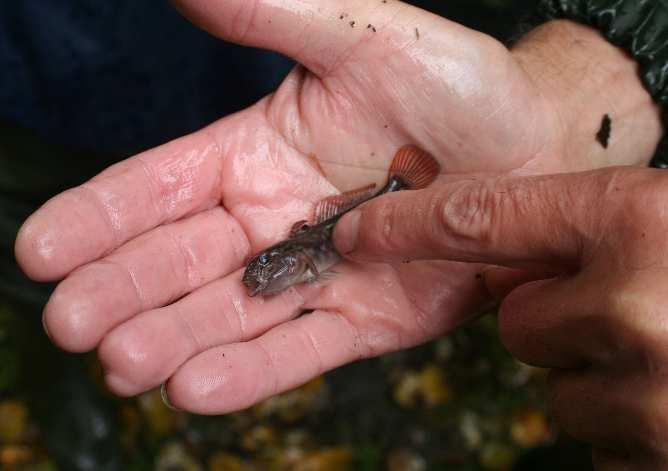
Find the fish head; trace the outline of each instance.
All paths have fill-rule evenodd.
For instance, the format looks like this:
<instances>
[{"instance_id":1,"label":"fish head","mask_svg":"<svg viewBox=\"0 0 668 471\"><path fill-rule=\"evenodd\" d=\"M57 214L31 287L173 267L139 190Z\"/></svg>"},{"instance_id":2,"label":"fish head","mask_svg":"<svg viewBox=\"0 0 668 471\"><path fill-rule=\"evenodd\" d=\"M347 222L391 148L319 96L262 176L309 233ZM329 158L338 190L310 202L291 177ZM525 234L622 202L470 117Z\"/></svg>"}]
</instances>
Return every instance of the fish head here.
<instances>
[{"instance_id":1,"label":"fish head","mask_svg":"<svg viewBox=\"0 0 668 471\"><path fill-rule=\"evenodd\" d=\"M300 262L300 258L298 254L281 250L269 249L254 256L249 262L245 270L242 280L248 291L249 296L275 294L301 281L301 277L305 271L304 264Z\"/></svg>"}]
</instances>

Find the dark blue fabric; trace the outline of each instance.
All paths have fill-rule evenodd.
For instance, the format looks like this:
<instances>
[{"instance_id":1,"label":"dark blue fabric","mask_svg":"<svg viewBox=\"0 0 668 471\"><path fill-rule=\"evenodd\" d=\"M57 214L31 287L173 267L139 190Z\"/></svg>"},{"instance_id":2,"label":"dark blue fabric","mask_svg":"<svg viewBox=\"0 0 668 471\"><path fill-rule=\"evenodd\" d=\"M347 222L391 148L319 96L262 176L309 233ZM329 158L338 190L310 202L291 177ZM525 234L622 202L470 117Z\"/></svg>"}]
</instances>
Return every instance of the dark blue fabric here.
<instances>
[{"instance_id":1,"label":"dark blue fabric","mask_svg":"<svg viewBox=\"0 0 668 471\"><path fill-rule=\"evenodd\" d=\"M290 67L289 61L275 54L227 44L199 30L184 19L166 2L126 0L0 0L0 118L33 130L47 140L72 148L104 154L127 155L152 146L196 129L228 113L248 105L275 87Z\"/></svg>"}]
</instances>

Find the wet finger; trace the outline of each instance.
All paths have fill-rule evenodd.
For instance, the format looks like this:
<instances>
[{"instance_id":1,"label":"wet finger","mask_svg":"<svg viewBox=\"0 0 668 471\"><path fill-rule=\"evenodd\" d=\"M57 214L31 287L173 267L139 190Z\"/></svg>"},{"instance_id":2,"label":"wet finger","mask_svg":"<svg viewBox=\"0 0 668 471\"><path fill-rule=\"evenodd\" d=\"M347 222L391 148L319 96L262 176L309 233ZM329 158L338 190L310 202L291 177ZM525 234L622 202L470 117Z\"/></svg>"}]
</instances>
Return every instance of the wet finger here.
<instances>
[{"instance_id":1,"label":"wet finger","mask_svg":"<svg viewBox=\"0 0 668 471\"><path fill-rule=\"evenodd\" d=\"M59 284L44 310L44 322L54 342L66 350L85 351L93 349L111 328L141 312L162 306L207 283L237 269L249 254L249 244L238 222L221 207L216 207L180 221L159 227L129 242L111 254L75 271Z\"/></svg>"},{"instance_id":2,"label":"wet finger","mask_svg":"<svg viewBox=\"0 0 668 471\"><path fill-rule=\"evenodd\" d=\"M399 49L419 39L419 31L416 27L435 32L443 29L443 22L451 27L444 33L457 36L458 44L463 44L466 34L478 34L458 25L448 22L437 16L399 1L383 1L371 2L359 0L336 1L308 0L298 2L257 0L252 2L240 0L229 0L222 2L213 2L202 0L174 0L173 4L194 23L215 35L233 42L277 51L295 59L317 75L322 77L360 51L359 46L374 39L382 40L384 45L393 44Z\"/></svg>"},{"instance_id":3,"label":"wet finger","mask_svg":"<svg viewBox=\"0 0 668 471\"><path fill-rule=\"evenodd\" d=\"M648 453L648 445L655 445L655 441L647 439L650 433L658 431L656 427L661 420L656 413L658 409L653 409L644 401L649 398L644 389L635 386L625 378L606 371L593 369L581 370L552 370L548 378L550 410L559 424L570 436L593 445L596 448L613 451L616 461ZM618 386L625 383L625 387Z\"/></svg>"},{"instance_id":4,"label":"wet finger","mask_svg":"<svg viewBox=\"0 0 668 471\"><path fill-rule=\"evenodd\" d=\"M106 336L97 352L104 367L107 384L115 393L125 396L135 394L157 386L169 378L180 365L193 356L217 345L246 341L256 337L277 324L293 318L300 313L304 302L300 289L292 288L278 295L266 298L248 296L240 280L242 271L238 271L222 279L212 282L171 305L143 313L117 327Z\"/></svg>"},{"instance_id":5,"label":"wet finger","mask_svg":"<svg viewBox=\"0 0 668 471\"><path fill-rule=\"evenodd\" d=\"M221 193L221 149L210 132L203 130L138 155L111 167L86 183L55 196L34 213L24 224L18 234L15 247L16 258L27 275L36 280L49 281L60 279L77 267L106 254L130 239L162 223L176 220L186 215L219 204Z\"/></svg>"},{"instance_id":6,"label":"wet finger","mask_svg":"<svg viewBox=\"0 0 668 471\"><path fill-rule=\"evenodd\" d=\"M166 392L172 404L178 408L201 414L219 414L244 409L266 398L298 386L327 371L348 362L368 356L355 328L344 316L332 311L316 311L310 314L277 326L260 337L248 342L230 344L213 348L194 357L183 365L171 378L166 385Z\"/></svg>"},{"instance_id":7,"label":"wet finger","mask_svg":"<svg viewBox=\"0 0 668 471\"><path fill-rule=\"evenodd\" d=\"M614 330L604 315L599 312L599 288L595 281L591 284L583 274L568 278L557 278L528 282L511 291L501 304L498 315L500 338L508 350L521 361L536 366L550 368L577 368L591 363L604 361L614 355L617 347L617 339L614 335ZM574 292L578 293L577 297L572 296Z\"/></svg>"}]
</instances>

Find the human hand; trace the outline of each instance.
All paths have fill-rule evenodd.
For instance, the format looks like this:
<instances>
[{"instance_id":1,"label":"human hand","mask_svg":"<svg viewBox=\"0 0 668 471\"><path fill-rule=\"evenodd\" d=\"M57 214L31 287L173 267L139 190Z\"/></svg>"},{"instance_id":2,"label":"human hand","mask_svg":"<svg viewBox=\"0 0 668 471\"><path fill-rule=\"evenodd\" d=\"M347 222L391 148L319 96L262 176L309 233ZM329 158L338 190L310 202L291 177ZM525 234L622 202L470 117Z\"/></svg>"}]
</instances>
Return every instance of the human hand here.
<instances>
[{"instance_id":1,"label":"human hand","mask_svg":"<svg viewBox=\"0 0 668 471\"><path fill-rule=\"evenodd\" d=\"M356 212L343 217L336 228L335 241L348 258L361 262L436 259L503 265L481 271L486 286L501 302L498 317L500 337L513 356L531 365L552 368L549 380L551 411L567 433L592 444L594 461L600 469L665 469L668 465L668 409L664 403L668 390L668 250L665 202L668 197L668 176L663 171L620 167L592 172L535 177L452 178L453 182L417 192L389 195L367 203Z\"/></svg>"},{"instance_id":2,"label":"human hand","mask_svg":"<svg viewBox=\"0 0 668 471\"><path fill-rule=\"evenodd\" d=\"M70 351L86 351L97 347L109 387L120 395L132 395L166 382L169 396L175 406L198 413L220 413L243 408L347 362L414 345L445 332L461 322L485 299L483 287L475 279L476 267L439 261L394 265L340 264L338 278L323 285L301 286L269 299L247 298L240 281L241 268L249 255L283 237L293 221L305 218L318 198L382 178L396 148L407 143L417 144L438 156L447 172L524 169L533 172L576 165L597 166L605 159L634 157L630 164L648 160L660 131L657 114L636 76L633 62L588 29L562 25L547 39L539 31L533 47L530 38L519 46L515 57L491 38L393 0L375 2L304 2L180 1L181 10L214 33L240 43L276 49L301 62L276 92L245 111L221 120L196 133L114 165L90 181L51 199L25 223L16 241L16 257L27 274L37 280L61 280L44 311L44 324L55 343ZM620 112L614 131L645 139L621 141L603 154L591 139L610 100L592 84L578 88L576 101L569 86L556 87L560 77L530 71L559 41L581 35L589 42L592 54L616 71L613 82L629 80L633 85L615 105ZM588 102L596 119L569 121L561 106L571 101ZM587 136L589 145L565 152L577 136ZM582 89L592 91L591 100L582 99ZM302 311L313 309L313 314L295 319ZM633 143L636 154L621 152Z\"/></svg>"}]
</instances>

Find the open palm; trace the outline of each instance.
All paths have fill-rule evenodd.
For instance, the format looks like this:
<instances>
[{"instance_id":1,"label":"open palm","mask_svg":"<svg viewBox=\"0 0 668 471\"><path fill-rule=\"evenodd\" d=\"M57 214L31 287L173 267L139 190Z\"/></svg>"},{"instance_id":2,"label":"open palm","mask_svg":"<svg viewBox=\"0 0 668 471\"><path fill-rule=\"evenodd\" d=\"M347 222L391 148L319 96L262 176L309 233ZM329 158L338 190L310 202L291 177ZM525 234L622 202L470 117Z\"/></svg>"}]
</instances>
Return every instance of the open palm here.
<instances>
[{"instance_id":1,"label":"open palm","mask_svg":"<svg viewBox=\"0 0 668 471\"><path fill-rule=\"evenodd\" d=\"M271 298L247 298L240 280L244 263L251 254L284 237L294 221L307 218L316 200L373 181L381 183L394 153L402 144L415 144L436 155L446 173L515 169L549 148L550 109L506 50L495 40L394 0L329 2L324 0L204 2L183 0L180 5L187 15L215 34L240 43L274 49L294 57L299 63L276 92L248 109L225 118L196 133L116 164L95 178L50 200L26 222L16 242L16 256L27 274L38 280L61 280L45 310L45 325L55 343L73 352L98 348L110 388L121 395L135 394L167 381L168 396L177 407L200 413L219 413L243 408L347 362L418 344L448 331L472 313L484 297L474 266L440 262L418 262L396 265L358 265L348 261L337 266L338 276L326 282L298 286Z\"/></svg>"}]
</instances>

